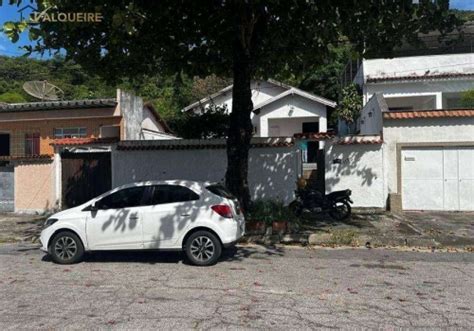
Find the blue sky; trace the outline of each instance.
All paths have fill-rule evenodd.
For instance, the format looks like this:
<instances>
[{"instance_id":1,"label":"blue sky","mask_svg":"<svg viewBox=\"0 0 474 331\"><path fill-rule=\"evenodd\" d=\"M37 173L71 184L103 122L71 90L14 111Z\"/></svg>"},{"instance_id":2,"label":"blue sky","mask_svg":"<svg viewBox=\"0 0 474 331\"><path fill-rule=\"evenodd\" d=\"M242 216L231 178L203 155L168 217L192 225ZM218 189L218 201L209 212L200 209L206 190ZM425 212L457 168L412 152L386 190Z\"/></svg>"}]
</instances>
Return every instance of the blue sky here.
<instances>
[{"instance_id":1,"label":"blue sky","mask_svg":"<svg viewBox=\"0 0 474 331\"><path fill-rule=\"evenodd\" d=\"M22 34L19 41L15 44L11 43L6 36L2 33L0 33L0 55L13 56L21 56L24 52L18 47L30 44L27 33ZM19 18L18 7L7 4L5 0L4 0L2 6L0 6L0 28L7 21L17 21ZM451 8L455 8L465 10L474 10L474 0L451 0L450 2ZM29 15L30 11L26 10L23 14ZM23 5L29 4L29 1L25 1ZM39 57L37 54L35 57Z\"/></svg>"}]
</instances>

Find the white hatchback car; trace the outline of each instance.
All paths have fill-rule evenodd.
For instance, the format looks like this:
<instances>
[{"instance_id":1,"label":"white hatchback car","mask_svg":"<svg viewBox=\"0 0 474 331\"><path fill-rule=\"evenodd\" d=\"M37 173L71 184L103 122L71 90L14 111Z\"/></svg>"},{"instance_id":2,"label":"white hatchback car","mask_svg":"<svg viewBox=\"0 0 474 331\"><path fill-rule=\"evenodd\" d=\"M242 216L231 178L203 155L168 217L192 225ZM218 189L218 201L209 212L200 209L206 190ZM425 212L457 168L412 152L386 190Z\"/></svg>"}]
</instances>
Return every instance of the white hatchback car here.
<instances>
[{"instance_id":1,"label":"white hatchback car","mask_svg":"<svg viewBox=\"0 0 474 331\"><path fill-rule=\"evenodd\" d=\"M189 260L196 265L212 265L219 259L222 249L234 245L245 233L245 220L237 201L223 185L181 180L171 181L154 181L134 183L116 188L81 205L55 214L46 220L40 239L43 251L48 252L54 261L61 264L69 264L79 262L86 251L113 250L184 250Z\"/></svg>"}]
</instances>

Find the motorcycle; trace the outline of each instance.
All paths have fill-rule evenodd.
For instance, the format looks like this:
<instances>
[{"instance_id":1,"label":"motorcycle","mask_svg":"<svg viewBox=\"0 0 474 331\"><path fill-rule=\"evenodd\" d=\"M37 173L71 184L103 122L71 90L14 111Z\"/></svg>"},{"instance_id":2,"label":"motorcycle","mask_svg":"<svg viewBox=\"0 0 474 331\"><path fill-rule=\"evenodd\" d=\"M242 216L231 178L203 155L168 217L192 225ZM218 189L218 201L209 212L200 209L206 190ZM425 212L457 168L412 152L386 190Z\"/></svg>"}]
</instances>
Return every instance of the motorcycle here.
<instances>
[{"instance_id":1,"label":"motorcycle","mask_svg":"<svg viewBox=\"0 0 474 331\"><path fill-rule=\"evenodd\" d=\"M334 220L343 220L347 218L351 215L351 208L350 203L354 202L349 198L352 192L349 189L330 193L326 195L314 189L299 189L295 191L296 198L289 206L293 213L297 216L309 213L313 214L328 213Z\"/></svg>"}]
</instances>

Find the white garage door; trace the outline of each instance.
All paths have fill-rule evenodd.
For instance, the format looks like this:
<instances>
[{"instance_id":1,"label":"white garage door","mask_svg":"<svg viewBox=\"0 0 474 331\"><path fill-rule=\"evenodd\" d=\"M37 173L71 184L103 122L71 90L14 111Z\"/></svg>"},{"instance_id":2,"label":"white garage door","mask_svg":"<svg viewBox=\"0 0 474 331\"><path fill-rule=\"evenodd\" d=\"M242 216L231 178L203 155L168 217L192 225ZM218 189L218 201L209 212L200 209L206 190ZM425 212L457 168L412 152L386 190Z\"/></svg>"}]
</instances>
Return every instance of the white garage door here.
<instances>
[{"instance_id":1,"label":"white garage door","mask_svg":"<svg viewBox=\"0 0 474 331\"><path fill-rule=\"evenodd\" d=\"M406 149L402 150L401 160L402 164L402 199L403 209L408 210L474 210L474 148L470 147L448 148L422 148Z\"/></svg>"}]
</instances>

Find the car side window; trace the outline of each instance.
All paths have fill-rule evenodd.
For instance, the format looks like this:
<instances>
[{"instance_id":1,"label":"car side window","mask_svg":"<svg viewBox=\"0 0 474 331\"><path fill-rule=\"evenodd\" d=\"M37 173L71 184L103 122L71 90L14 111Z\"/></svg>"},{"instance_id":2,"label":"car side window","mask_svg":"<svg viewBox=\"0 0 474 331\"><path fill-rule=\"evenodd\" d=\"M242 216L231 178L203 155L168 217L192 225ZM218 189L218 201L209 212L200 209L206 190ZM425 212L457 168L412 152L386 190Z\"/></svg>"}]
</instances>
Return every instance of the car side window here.
<instances>
[{"instance_id":1,"label":"car side window","mask_svg":"<svg viewBox=\"0 0 474 331\"><path fill-rule=\"evenodd\" d=\"M144 201L146 186L142 186L138 187L134 187L126 188L111 194L103 198L96 203L97 209L117 209L145 205L145 201Z\"/></svg>"},{"instance_id":2,"label":"car side window","mask_svg":"<svg viewBox=\"0 0 474 331\"><path fill-rule=\"evenodd\" d=\"M179 185L155 185L153 190L152 203L153 205L171 203L190 201L197 200L199 199L199 195L194 192L190 189Z\"/></svg>"}]
</instances>

